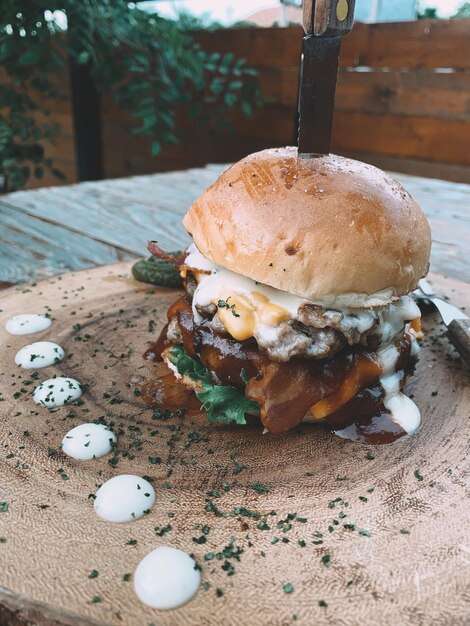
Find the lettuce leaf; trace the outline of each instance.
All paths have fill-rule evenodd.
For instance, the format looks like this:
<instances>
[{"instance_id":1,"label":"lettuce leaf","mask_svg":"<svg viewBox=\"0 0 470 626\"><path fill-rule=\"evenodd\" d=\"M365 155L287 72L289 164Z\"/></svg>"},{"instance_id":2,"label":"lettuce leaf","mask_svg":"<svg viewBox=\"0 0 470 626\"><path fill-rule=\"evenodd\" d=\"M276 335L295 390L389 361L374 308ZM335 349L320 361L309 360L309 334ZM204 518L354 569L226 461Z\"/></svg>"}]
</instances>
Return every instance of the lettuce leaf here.
<instances>
[{"instance_id":1,"label":"lettuce leaf","mask_svg":"<svg viewBox=\"0 0 470 626\"><path fill-rule=\"evenodd\" d=\"M194 392L202 404L202 408L206 411L209 422L220 422L226 424L233 422L241 425L246 424L245 413L259 414L259 406L254 402L246 398L242 392L230 386L213 385L209 371L197 360L187 355L181 345L175 345L170 352L170 361L177 369L180 374L188 376L192 380L202 383L203 390Z\"/></svg>"}]
</instances>

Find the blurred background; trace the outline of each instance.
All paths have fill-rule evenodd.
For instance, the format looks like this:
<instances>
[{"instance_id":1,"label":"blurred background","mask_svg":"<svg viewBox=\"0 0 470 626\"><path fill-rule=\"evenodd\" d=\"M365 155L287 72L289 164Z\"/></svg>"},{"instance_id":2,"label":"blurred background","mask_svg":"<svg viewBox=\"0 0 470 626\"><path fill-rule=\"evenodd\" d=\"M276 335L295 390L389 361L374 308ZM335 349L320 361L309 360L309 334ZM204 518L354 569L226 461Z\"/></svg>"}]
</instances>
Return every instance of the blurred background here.
<instances>
[{"instance_id":1,"label":"blurred background","mask_svg":"<svg viewBox=\"0 0 470 626\"><path fill-rule=\"evenodd\" d=\"M0 191L136 175L232 161L261 148L296 143L298 74L302 38L300 0L158 0L130 3L114 0L30 0L26 3L3 0L0 7ZM332 149L337 153L358 158L388 170L470 183L470 3L457 0L356 0L354 31L343 39L337 90Z\"/></svg>"}]
</instances>

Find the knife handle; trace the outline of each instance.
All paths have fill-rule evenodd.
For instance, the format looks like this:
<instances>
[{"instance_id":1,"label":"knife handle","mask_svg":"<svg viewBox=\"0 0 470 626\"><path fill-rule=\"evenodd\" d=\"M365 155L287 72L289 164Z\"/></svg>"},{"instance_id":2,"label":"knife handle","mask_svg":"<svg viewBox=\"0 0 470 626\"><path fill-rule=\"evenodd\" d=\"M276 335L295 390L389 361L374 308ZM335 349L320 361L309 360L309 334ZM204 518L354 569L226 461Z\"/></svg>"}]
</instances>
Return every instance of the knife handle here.
<instances>
[{"instance_id":1,"label":"knife handle","mask_svg":"<svg viewBox=\"0 0 470 626\"><path fill-rule=\"evenodd\" d=\"M304 0L303 5L303 25L306 35L312 34L315 36L324 37L339 36L347 34L353 28L355 0Z\"/></svg>"},{"instance_id":2,"label":"knife handle","mask_svg":"<svg viewBox=\"0 0 470 626\"><path fill-rule=\"evenodd\" d=\"M470 364L470 318L464 318L462 319L455 319L448 325L448 332L450 340L454 346L469 366Z\"/></svg>"}]
</instances>

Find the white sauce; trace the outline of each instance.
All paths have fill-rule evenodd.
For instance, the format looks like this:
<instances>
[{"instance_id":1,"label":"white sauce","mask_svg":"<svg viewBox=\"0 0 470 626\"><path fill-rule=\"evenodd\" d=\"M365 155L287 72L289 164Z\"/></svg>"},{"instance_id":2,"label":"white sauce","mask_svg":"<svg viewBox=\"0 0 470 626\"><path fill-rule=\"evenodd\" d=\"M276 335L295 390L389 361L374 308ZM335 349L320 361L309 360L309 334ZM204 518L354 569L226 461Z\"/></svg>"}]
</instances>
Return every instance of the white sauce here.
<instances>
[{"instance_id":1,"label":"white sauce","mask_svg":"<svg viewBox=\"0 0 470 626\"><path fill-rule=\"evenodd\" d=\"M285 309L289 314L289 319L296 319L299 307L304 304L320 304L265 285L213 263L203 256L193 244L188 248L189 252L184 265L197 269L208 270L211 274L198 274L198 284L193 297L193 315L196 322L201 322L202 318L196 308L196 304L200 306L207 306L217 299L226 299L232 294L239 294L246 298L250 299L253 292L259 293L268 298L271 303ZM420 311L413 299L409 296L403 296L387 306L374 309L369 308L363 309L336 308L343 316L339 326L342 330L346 331L352 328L356 329L361 333L370 329L373 325L377 323L377 334L382 344L388 344L403 330L405 322L420 317ZM269 329L265 327L257 327L254 336L269 334Z\"/></svg>"},{"instance_id":2,"label":"white sauce","mask_svg":"<svg viewBox=\"0 0 470 626\"><path fill-rule=\"evenodd\" d=\"M421 417L419 409L414 402L400 391L400 384L401 376L396 373L380 378L380 383L385 393L383 403L386 409L390 411L392 420L399 425L403 430L409 434L413 434L418 428L421 422Z\"/></svg>"},{"instance_id":3,"label":"white sauce","mask_svg":"<svg viewBox=\"0 0 470 626\"><path fill-rule=\"evenodd\" d=\"M77 460L90 460L101 457L109 453L112 449L117 440L116 435L103 424L87 423L77 426L69 431L62 440L62 451L69 456Z\"/></svg>"},{"instance_id":4,"label":"white sauce","mask_svg":"<svg viewBox=\"0 0 470 626\"><path fill-rule=\"evenodd\" d=\"M48 379L34 389L33 398L36 403L49 408L53 408L69 404L77 400L81 397L82 393L81 387L79 382L72 378L61 376Z\"/></svg>"},{"instance_id":5,"label":"white sauce","mask_svg":"<svg viewBox=\"0 0 470 626\"><path fill-rule=\"evenodd\" d=\"M178 549L166 546L162 546L152 551L139 563L134 576L134 585L136 594L143 603L155 609L171 609L179 607L189 601L197 593L201 578L200 571L195 569L196 563L188 554Z\"/></svg>"},{"instance_id":6,"label":"white sauce","mask_svg":"<svg viewBox=\"0 0 470 626\"><path fill-rule=\"evenodd\" d=\"M151 509L155 501L155 491L151 484L146 480L138 476L132 475L120 475L112 478L106 482L98 489L94 503L94 509L98 516L107 521L120 523L125 522L129 522L140 518Z\"/></svg>"},{"instance_id":7,"label":"white sauce","mask_svg":"<svg viewBox=\"0 0 470 626\"><path fill-rule=\"evenodd\" d=\"M44 315L36 314L23 314L14 316L7 321L5 327L8 332L13 335L23 335L32 334L44 331L51 326L52 320Z\"/></svg>"},{"instance_id":8,"label":"white sauce","mask_svg":"<svg viewBox=\"0 0 470 626\"><path fill-rule=\"evenodd\" d=\"M58 344L47 341L40 341L25 346L18 351L15 356L15 363L25 369L35 369L47 367L59 362L64 358L65 354L64 350Z\"/></svg>"},{"instance_id":9,"label":"white sauce","mask_svg":"<svg viewBox=\"0 0 470 626\"><path fill-rule=\"evenodd\" d=\"M185 265L198 269L211 270L211 275L200 274L198 285L193 297L193 315L196 322L200 322L202 318L196 309L194 305L207 306L215 299L226 299L231 293L235 293L250 297L252 292L256 292L268 298L270 302L288 311L292 318L296 317L299 306L308 301L283 291L264 285L242 275L228 270L209 261L193 245L189 247L190 253L185 260Z\"/></svg>"},{"instance_id":10,"label":"white sauce","mask_svg":"<svg viewBox=\"0 0 470 626\"><path fill-rule=\"evenodd\" d=\"M379 381L384 391L384 398L383 403L386 409L390 412L392 420L400 426L403 430L409 434L415 433L419 426L421 421L420 411L414 402L400 391L401 374L395 372L396 363L399 357L399 353L394 345L388 345L378 351L379 361L382 368L383 374ZM412 334L411 353L412 357L419 352L419 345Z\"/></svg>"}]
</instances>

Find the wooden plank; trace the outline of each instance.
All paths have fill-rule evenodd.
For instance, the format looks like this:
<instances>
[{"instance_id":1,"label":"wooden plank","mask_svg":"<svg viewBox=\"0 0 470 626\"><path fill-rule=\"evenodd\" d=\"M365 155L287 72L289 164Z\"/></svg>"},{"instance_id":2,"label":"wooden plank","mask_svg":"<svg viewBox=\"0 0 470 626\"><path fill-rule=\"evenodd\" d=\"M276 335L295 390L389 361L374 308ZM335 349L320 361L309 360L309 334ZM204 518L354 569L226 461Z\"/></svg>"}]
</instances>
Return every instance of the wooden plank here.
<instances>
[{"instance_id":1,"label":"wooden plank","mask_svg":"<svg viewBox=\"0 0 470 626\"><path fill-rule=\"evenodd\" d=\"M48 276L70 270L77 270L134 258L133 255L119 251L109 245L72 231L61 225L48 222L14 208L0 201L0 282L17 283Z\"/></svg>"},{"instance_id":2,"label":"wooden plank","mask_svg":"<svg viewBox=\"0 0 470 626\"><path fill-rule=\"evenodd\" d=\"M467 166L449 164L421 159L412 159L359 151L350 151L344 150L340 152L345 156L369 163L385 170L390 170L418 177L423 177L431 179L440 179L459 183L470 183L470 168Z\"/></svg>"},{"instance_id":3,"label":"wooden plank","mask_svg":"<svg viewBox=\"0 0 470 626\"><path fill-rule=\"evenodd\" d=\"M410 116L431 117L436 120L435 125L439 124L438 119L470 120L470 73L441 73L433 71L379 71L361 72L343 70L339 72L335 105L336 111L356 111L375 114L380 113ZM290 85L292 102L296 92L293 81ZM284 78L284 82L288 80L289 74ZM279 97L285 97L284 90Z\"/></svg>"},{"instance_id":4,"label":"wooden plank","mask_svg":"<svg viewBox=\"0 0 470 626\"><path fill-rule=\"evenodd\" d=\"M470 23L464 19L453 20L420 20L409 22L370 24L356 24L352 32L343 38L340 63L343 67L360 66L420 69L425 68L447 67L462 70L470 70ZM204 31L199 34L199 40L203 48L212 52L234 52L246 59L248 63L258 68L284 66L297 67L299 62L302 31L301 27L294 26L288 28L234 29L215 31Z\"/></svg>"},{"instance_id":5,"label":"wooden plank","mask_svg":"<svg viewBox=\"0 0 470 626\"><path fill-rule=\"evenodd\" d=\"M408 115L430 116L439 119L470 119L470 73L460 72L445 73L432 70L413 71L385 70L355 71L352 67L339 71L336 98L336 110L355 110L363 112ZM279 105L296 108L297 104L299 68L281 66L277 68L264 67L258 78L264 106ZM105 106L103 122L105 126L124 125L127 131L136 122L129 117L128 112L118 108ZM190 120L186 120L186 125L191 124Z\"/></svg>"},{"instance_id":6,"label":"wooden plank","mask_svg":"<svg viewBox=\"0 0 470 626\"><path fill-rule=\"evenodd\" d=\"M145 256L147 239L157 239L165 248L178 249L189 241L189 237L181 227L180 223L181 217L169 208L169 201L160 203L158 199L158 188L154 189L155 207L145 206L132 200L111 198L97 187L88 187L84 189L77 185L72 187L59 187L39 190L35 192L17 192L4 196L3 201L30 215L46 220L51 223L63 226L72 231L81 234L123 250L141 256ZM173 198L173 206L179 199Z\"/></svg>"},{"instance_id":7,"label":"wooden plank","mask_svg":"<svg viewBox=\"0 0 470 626\"><path fill-rule=\"evenodd\" d=\"M165 146L158 158L151 158L148 142L128 134L125 125L104 126L103 133L105 172L106 177L126 176L151 172L184 169L197 166L203 166L209 162L224 162L237 160L249 153L274 145L278 145L276 141L257 138L248 136L244 131L227 136L217 136L213 133L207 132L197 132L193 129L179 131L180 144Z\"/></svg>"},{"instance_id":8,"label":"wooden plank","mask_svg":"<svg viewBox=\"0 0 470 626\"><path fill-rule=\"evenodd\" d=\"M432 118L414 116L370 115L357 112L349 112L337 111L334 118L332 146L333 151L345 151L364 150L365 144L363 137L367 137L368 151L388 155L470 165L470 155L468 139L470 132L470 122L458 120L441 120L437 125Z\"/></svg>"},{"instance_id":9,"label":"wooden plank","mask_svg":"<svg viewBox=\"0 0 470 626\"><path fill-rule=\"evenodd\" d=\"M121 250L130 250L137 255L145 255L145 241L150 238L157 238L165 248L179 248L189 241L181 225L182 216L190 204L228 166L224 164L185 171L75 185L61 188L43 189L36 192L18 192L5 196L6 201L17 208L14 220L23 219L22 228L27 235L23 241L23 248L28 248L28 237L34 238L37 220L33 216L38 216L61 228L71 229L71 236L77 231L85 238L98 239ZM432 262L434 270L465 279L470 275L470 259L468 255L470 244L468 202L470 186L394 173L394 177L404 185L422 206L430 220L434 235ZM12 242L18 242L18 235L8 230L15 226L5 218L1 223L4 243L2 249L8 250ZM51 236L51 243L41 244L39 251L50 246L65 246L65 257L69 252L68 238L62 232ZM37 251L33 244L31 254L23 264L34 268ZM0 280L13 282L15 274L0 274ZM16 262L14 253L5 265ZM50 224L40 221L46 231ZM31 224L31 232L26 228Z\"/></svg>"},{"instance_id":10,"label":"wooden plank","mask_svg":"<svg viewBox=\"0 0 470 626\"><path fill-rule=\"evenodd\" d=\"M300 26L284 28L271 27L273 28L252 29L240 28L215 31L202 31L197 35L203 49L209 52L234 53L239 57L246 59L247 63L259 68L285 66L297 67L299 63L303 32Z\"/></svg>"},{"instance_id":11,"label":"wooden plank","mask_svg":"<svg viewBox=\"0 0 470 626\"><path fill-rule=\"evenodd\" d=\"M470 70L470 22L465 19L453 19L451 20L419 20L408 22L393 22L374 24L356 24L352 32L342 40L341 66L358 66L418 69L451 68L462 70Z\"/></svg>"}]
</instances>

